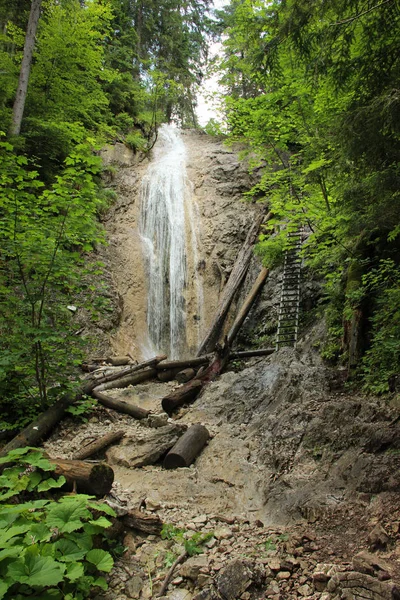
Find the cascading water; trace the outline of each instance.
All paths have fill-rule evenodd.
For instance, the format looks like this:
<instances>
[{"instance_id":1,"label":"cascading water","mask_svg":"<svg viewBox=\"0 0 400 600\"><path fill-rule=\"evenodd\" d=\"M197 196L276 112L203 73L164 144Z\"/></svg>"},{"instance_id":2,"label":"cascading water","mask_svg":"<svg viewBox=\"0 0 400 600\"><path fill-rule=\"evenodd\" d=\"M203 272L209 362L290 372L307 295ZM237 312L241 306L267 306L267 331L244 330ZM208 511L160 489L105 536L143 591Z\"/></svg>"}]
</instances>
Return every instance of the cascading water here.
<instances>
[{"instance_id":1,"label":"cascading water","mask_svg":"<svg viewBox=\"0 0 400 600\"><path fill-rule=\"evenodd\" d=\"M172 358L176 358L184 354L187 349L186 338L186 319L187 303L186 292L188 280L194 276L197 300L197 314L202 309L199 305L201 295L199 281L195 275L197 258L197 232L193 208L191 204L191 189L186 172L186 153L185 146L178 129L170 125L164 125L159 129L158 140L154 150L154 158L143 179L141 187L141 201L139 230L143 243L148 281L147 323L151 352L163 351ZM191 264L193 275L187 273Z\"/></svg>"}]
</instances>

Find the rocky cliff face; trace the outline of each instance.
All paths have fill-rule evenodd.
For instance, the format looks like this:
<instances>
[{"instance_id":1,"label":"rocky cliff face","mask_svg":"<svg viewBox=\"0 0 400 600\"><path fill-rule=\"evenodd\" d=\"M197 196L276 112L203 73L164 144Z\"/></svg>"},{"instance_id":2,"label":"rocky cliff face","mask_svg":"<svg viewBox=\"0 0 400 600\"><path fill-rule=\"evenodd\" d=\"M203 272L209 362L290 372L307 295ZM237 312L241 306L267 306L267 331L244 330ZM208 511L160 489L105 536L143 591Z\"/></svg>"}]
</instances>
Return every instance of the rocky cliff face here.
<instances>
[{"instance_id":1,"label":"rocky cliff face","mask_svg":"<svg viewBox=\"0 0 400 600\"><path fill-rule=\"evenodd\" d=\"M256 177L249 176L246 164L240 161L237 152L228 149L218 140L194 131L183 131L183 137L187 152L187 172L191 187L194 212L197 216L200 242L195 266L192 256L190 261L196 269L202 283L203 305L199 315L189 282L186 301L187 309L187 331L181 334L186 335L190 352L194 353L201 337L214 315L221 292L249 228L259 207L243 203L242 194L250 188ZM117 201L108 215L107 222L109 245L108 254L113 266L114 281L122 304L121 323L110 341L115 353L129 354L140 360L146 353L146 318L147 284L143 258L143 251L138 230L140 185L148 165L147 159L141 162L121 144L103 151L103 159L110 172L108 184L117 192ZM188 277L194 279L193 271Z\"/></svg>"}]
</instances>

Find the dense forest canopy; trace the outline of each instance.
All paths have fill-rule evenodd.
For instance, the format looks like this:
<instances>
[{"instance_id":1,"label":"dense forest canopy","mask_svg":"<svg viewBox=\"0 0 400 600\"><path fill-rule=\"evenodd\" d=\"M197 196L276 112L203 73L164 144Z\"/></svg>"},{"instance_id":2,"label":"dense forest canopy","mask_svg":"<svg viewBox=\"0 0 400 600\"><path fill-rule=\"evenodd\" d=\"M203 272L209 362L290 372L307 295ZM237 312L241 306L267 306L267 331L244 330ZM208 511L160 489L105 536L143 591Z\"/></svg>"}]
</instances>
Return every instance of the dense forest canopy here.
<instances>
[{"instance_id":1,"label":"dense forest canopy","mask_svg":"<svg viewBox=\"0 0 400 600\"><path fill-rule=\"evenodd\" d=\"M222 34L223 48L219 61L228 143L239 141L247 150L253 167L262 169L261 181L248 193L249 200L268 203L274 214L274 236L261 236L258 252L270 267L281 259L287 230L304 226L310 234L304 253L310 273L324 283L318 311L327 318L328 337L321 348L325 358L346 363L354 380L374 392L387 392L400 367L399 172L399 3L395 0L262 1L258 0L234 0L213 15L210 0L2 0L0 7L0 113L2 128L0 147L1 204L0 209L0 329L3 345L0 361L0 391L4 420L2 427L18 427L70 387L70 376L82 355L71 321L71 297L81 297L95 320L108 304L96 288L102 265L87 258L105 236L99 218L113 200L113 194L101 184L101 164L96 152L107 141L122 141L136 151L146 152L153 145L159 123L174 120L184 127L196 127L196 90L204 75L209 39ZM36 4L40 11L19 135L13 135L12 123L31 8Z\"/></svg>"},{"instance_id":2,"label":"dense forest canopy","mask_svg":"<svg viewBox=\"0 0 400 600\"><path fill-rule=\"evenodd\" d=\"M329 332L323 351L326 358L341 359L374 392L386 391L400 367L400 273L399 269L400 231L399 172L400 144L400 35L400 6L396 0L370 1L337 0L300 2L295 0L265 2L256 0L234 0L219 14L224 34L224 55L220 63L223 74L221 81L229 91L224 99L229 139L246 143L255 166L262 166L262 180L248 194L250 198L269 203L280 234L261 240L258 250L268 265L281 256L286 242L286 227L304 226L311 232L305 253L309 269L325 282L321 310L327 316Z\"/></svg>"}]
</instances>

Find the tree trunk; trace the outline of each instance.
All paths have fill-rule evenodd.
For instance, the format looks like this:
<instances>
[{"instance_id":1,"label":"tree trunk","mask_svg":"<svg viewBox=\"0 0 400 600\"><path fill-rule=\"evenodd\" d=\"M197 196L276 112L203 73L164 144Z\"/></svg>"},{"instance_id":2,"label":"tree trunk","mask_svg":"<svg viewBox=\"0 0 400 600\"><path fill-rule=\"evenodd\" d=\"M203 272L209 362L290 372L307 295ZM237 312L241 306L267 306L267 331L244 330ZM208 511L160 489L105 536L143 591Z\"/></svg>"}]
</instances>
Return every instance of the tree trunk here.
<instances>
[{"instance_id":1,"label":"tree trunk","mask_svg":"<svg viewBox=\"0 0 400 600\"><path fill-rule=\"evenodd\" d=\"M162 399L162 408L170 417L175 409L192 400L196 398L200 392L203 386L202 381L198 379L194 379L186 385L170 394Z\"/></svg>"},{"instance_id":2,"label":"tree trunk","mask_svg":"<svg viewBox=\"0 0 400 600\"><path fill-rule=\"evenodd\" d=\"M154 367L158 370L162 370L177 369L181 370L186 368L200 366L209 363L213 356L212 354L209 355L199 356L195 358L183 360L167 361L161 361Z\"/></svg>"},{"instance_id":3,"label":"tree trunk","mask_svg":"<svg viewBox=\"0 0 400 600\"><path fill-rule=\"evenodd\" d=\"M0 452L1 457L6 456L12 450L28 446L36 446L51 432L54 427L63 417L67 408L81 396L79 394L76 398L64 397L44 412L34 421L24 429L7 444Z\"/></svg>"},{"instance_id":4,"label":"tree trunk","mask_svg":"<svg viewBox=\"0 0 400 600\"><path fill-rule=\"evenodd\" d=\"M73 460L83 460L91 456L110 445L122 439L125 434L123 430L108 433L97 440L89 444L85 447L79 452L74 455Z\"/></svg>"},{"instance_id":5,"label":"tree trunk","mask_svg":"<svg viewBox=\"0 0 400 600\"><path fill-rule=\"evenodd\" d=\"M130 415L135 418L140 420L148 417L149 411L123 401L112 398L100 392L95 388L92 393L93 396L99 400L102 405L121 413Z\"/></svg>"},{"instance_id":6,"label":"tree trunk","mask_svg":"<svg viewBox=\"0 0 400 600\"><path fill-rule=\"evenodd\" d=\"M87 462L75 460L67 460L56 458L49 458L50 461L56 465L55 474L64 476L67 482L75 491L92 495L103 496L110 491L114 480L114 473L112 468L105 463L97 463L95 464Z\"/></svg>"},{"instance_id":7,"label":"tree trunk","mask_svg":"<svg viewBox=\"0 0 400 600\"><path fill-rule=\"evenodd\" d=\"M229 356L229 360L241 359L244 358L261 356L265 356L273 354L275 352L275 348L268 348L264 349L261 349L245 351L233 352L231 352Z\"/></svg>"},{"instance_id":8,"label":"tree trunk","mask_svg":"<svg viewBox=\"0 0 400 600\"><path fill-rule=\"evenodd\" d=\"M164 460L163 466L167 469L171 469L181 467L188 467L194 460L200 452L210 437L207 428L200 424L195 424L190 427L167 454Z\"/></svg>"},{"instance_id":9,"label":"tree trunk","mask_svg":"<svg viewBox=\"0 0 400 600\"><path fill-rule=\"evenodd\" d=\"M132 365L113 373L105 375L101 375L96 378L89 378L87 382L84 386L86 393L90 393L94 387L107 383L132 374L138 371L144 370L148 367L155 367L157 363L167 358L167 355L160 355L146 361L142 363L136 365Z\"/></svg>"},{"instance_id":10,"label":"tree trunk","mask_svg":"<svg viewBox=\"0 0 400 600\"><path fill-rule=\"evenodd\" d=\"M235 338L243 323L247 316L268 276L269 272L268 268L263 268L260 273L250 292L246 298L244 303L241 308L229 332L227 337L228 341L228 345L231 346Z\"/></svg>"},{"instance_id":11,"label":"tree trunk","mask_svg":"<svg viewBox=\"0 0 400 600\"><path fill-rule=\"evenodd\" d=\"M126 526L146 533L153 534L160 534L163 524L160 518L156 515L149 515L136 510L130 510L126 515L122 517L122 521Z\"/></svg>"},{"instance_id":12,"label":"tree trunk","mask_svg":"<svg viewBox=\"0 0 400 600\"><path fill-rule=\"evenodd\" d=\"M188 368L178 372L175 378L180 384L189 382L191 380L195 377L196 373L196 371L192 368Z\"/></svg>"},{"instance_id":13,"label":"tree trunk","mask_svg":"<svg viewBox=\"0 0 400 600\"><path fill-rule=\"evenodd\" d=\"M22 64L21 65L17 90L13 108L12 122L10 130L10 135L19 135L20 133L26 98L30 73L35 42L35 38L39 20L42 0L32 0L30 14L26 34L25 41Z\"/></svg>"},{"instance_id":14,"label":"tree trunk","mask_svg":"<svg viewBox=\"0 0 400 600\"><path fill-rule=\"evenodd\" d=\"M157 370L153 368L149 368L139 372L130 374L112 381L98 385L92 390L94 391L101 392L112 389L128 387L130 385L135 385L142 382L153 378L157 376Z\"/></svg>"},{"instance_id":15,"label":"tree trunk","mask_svg":"<svg viewBox=\"0 0 400 600\"><path fill-rule=\"evenodd\" d=\"M120 366L127 365L129 364L131 360L129 356L112 356L114 357L109 357L107 358L107 362L114 366Z\"/></svg>"},{"instance_id":16,"label":"tree trunk","mask_svg":"<svg viewBox=\"0 0 400 600\"><path fill-rule=\"evenodd\" d=\"M205 385L216 378L222 371L228 362L229 354L229 346L225 343L224 347L219 349L213 361L205 371L201 375L197 377L162 399L162 408L167 414L171 415L174 410L180 406L196 398Z\"/></svg>"},{"instance_id":17,"label":"tree trunk","mask_svg":"<svg viewBox=\"0 0 400 600\"><path fill-rule=\"evenodd\" d=\"M157 379L162 382L165 382L173 380L180 371L181 373L181 368L177 368L173 369L170 369L166 370L158 371L157 375Z\"/></svg>"},{"instance_id":18,"label":"tree trunk","mask_svg":"<svg viewBox=\"0 0 400 600\"><path fill-rule=\"evenodd\" d=\"M243 282L249 266L252 254L254 244L257 238L262 222L266 222L272 218L272 213L268 213L266 217L260 215L252 226L242 247L238 255L219 303L216 315L205 337L200 345L197 356L201 356L203 354L214 350L216 344L221 334L223 326L231 304L234 297Z\"/></svg>"}]
</instances>

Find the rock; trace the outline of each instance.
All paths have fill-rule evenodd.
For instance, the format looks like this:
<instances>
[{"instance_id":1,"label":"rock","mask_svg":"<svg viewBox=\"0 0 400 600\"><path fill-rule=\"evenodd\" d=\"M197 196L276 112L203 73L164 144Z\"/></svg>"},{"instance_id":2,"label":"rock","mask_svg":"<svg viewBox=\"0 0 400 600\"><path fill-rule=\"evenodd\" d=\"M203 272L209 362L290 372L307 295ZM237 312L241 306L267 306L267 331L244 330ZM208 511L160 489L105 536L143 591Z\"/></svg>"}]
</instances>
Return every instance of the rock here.
<instances>
[{"instance_id":1,"label":"rock","mask_svg":"<svg viewBox=\"0 0 400 600\"><path fill-rule=\"evenodd\" d=\"M202 514L192 519L192 522L196 524L205 524L208 520L208 518L206 514Z\"/></svg>"},{"instance_id":2,"label":"rock","mask_svg":"<svg viewBox=\"0 0 400 600\"><path fill-rule=\"evenodd\" d=\"M183 427L170 423L157 429L146 429L144 433L130 434L125 436L120 444L109 449L106 454L110 465L119 465L130 468L135 468L147 465L151 465L155 463L170 450L182 434Z\"/></svg>"},{"instance_id":3,"label":"rock","mask_svg":"<svg viewBox=\"0 0 400 600\"><path fill-rule=\"evenodd\" d=\"M280 559L273 557L275 558L268 559L268 561L267 563L269 568L273 571L280 571L281 567L281 563Z\"/></svg>"},{"instance_id":4,"label":"rock","mask_svg":"<svg viewBox=\"0 0 400 600\"><path fill-rule=\"evenodd\" d=\"M126 583L125 588L125 592L128 596L129 597L133 599L138 599L140 596L143 586L143 581L141 577L137 576L134 576Z\"/></svg>"},{"instance_id":5,"label":"rock","mask_svg":"<svg viewBox=\"0 0 400 600\"><path fill-rule=\"evenodd\" d=\"M226 600L237 600L244 591L251 585L252 579L252 573L248 566L238 559L230 562L227 566L222 569L217 578L217 587L220 594Z\"/></svg>"},{"instance_id":6,"label":"rock","mask_svg":"<svg viewBox=\"0 0 400 600\"><path fill-rule=\"evenodd\" d=\"M350 598L356 600L362 600L366 599L377 600L400 600L400 591L398 587L391 583L381 582L370 576L362 573L351 571L353 572L336 573L330 580L327 586L327 591L333 594L340 594L340 598Z\"/></svg>"},{"instance_id":7,"label":"rock","mask_svg":"<svg viewBox=\"0 0 400 600\"><path fill-rule=\"evenodd\" d=\"M164 426L167 425L168 421L168 416L165 412L160 414L150 414L148 417L147 422L149 427L154 428L159 428Z\"/></svg>"},{"instance_id":8,"label":"rock","mask_svg":"<svg viewBox=\"0 0 400 600\"><path fill-rule=\"evenodd\" d=\"M380 580L380 575L384 577L383 581L384 579L390 579L391 568L389 564L385 561L381 559L370 553L364 551L359 553L352 559L353 569L358 572L367 574L373 576L377 576Z\"/></svg>"},{"instance_id":9,"label":"rock","mask_svg":"<svg viewBox=\"0 0 400 600\"><path fill-rule=\"evenodd\" d=\"M230 529L226 527L222 527L215 530L214 535L216 539L229 539L233 537L233 533Z\"/></svg>"},{"instance_id":10,"label":"rock","mask_svg":"<svg viewBox=\"0 0 400 600\"><path fill-rule=\"evenodd\" d=\"M193 600L221 600L219 595L217 591L212 586L203 590L195 596L194 596Z\"/></svg>"},{"instance_id":11,"label":"rock","mask_svg":"<svg viewBox=\"0 0 400 600\"><path fill-rule=\"evenodd\" d=\"M199 575L201 569L208 567L208 558L204 555L199 556L194 556L188 559L180 568L179 573L182 577L196 581Z\"/></svg>"},{"instance_id":12,"label":"rock","mask_svg":"<svg viewBox=\"0 0 400 600\"><path fill-rule=\"evenodd\" d=\"M147 497L145 500L146 509L150 511L155 511L160 509L161 507L161 503L155 499L150 497Z\"/></svg>"},{"instance_id":13,"label":"rock","mask_svg":"<svg viewBox=\"0 0 400 600\"><path fill-rule=\"evenodd\" d=\"M296 589L297 593L306 598L310 597L312 595L313 591L311 587L307 584L305 584Z\"/></svg>"},{"instance_id":14,"label":"rock","mask_svg":"<svg viewBox=\"0 0 400 600\"><path fill-rule=\"evenodd\" d=\"M168 600L192 600L193 596L189 590L181 588L175 590L168 594Z\"/></svg>"},{"instance_id":15,"label":"rock","mask_svg":"<svg viewBox=\"0 0 400 600\"><path fill-rule=\"evenodd\" d=\"M381 525L377 524L368 536L368 542L369 546L372 551L377 550L385 550L389 541L389 536Z\"/></svg>"},{"instance_id":16,"label":"rock","mask_svg":"<svg viewBox=\"0 0 400 600\"><path fill-rule=\"evenodd\" d=\"M277 573L276 578L278 580L285 580L289 579L291 575L289 571L281 571Z\"/></svg>"},{"instance_id":17,"label":"rock","mask_svg":"<svg viewBox=\"0 0 400 600\"><path fill-rule=\"evenodd\" d=\"M336 565L331 564L327 564L317 564L315 570L313 574L313 583L316 590L317 591L321 592L325 590L328 582L333 575L338 571Z\"/></svg>"}]
</instances>

